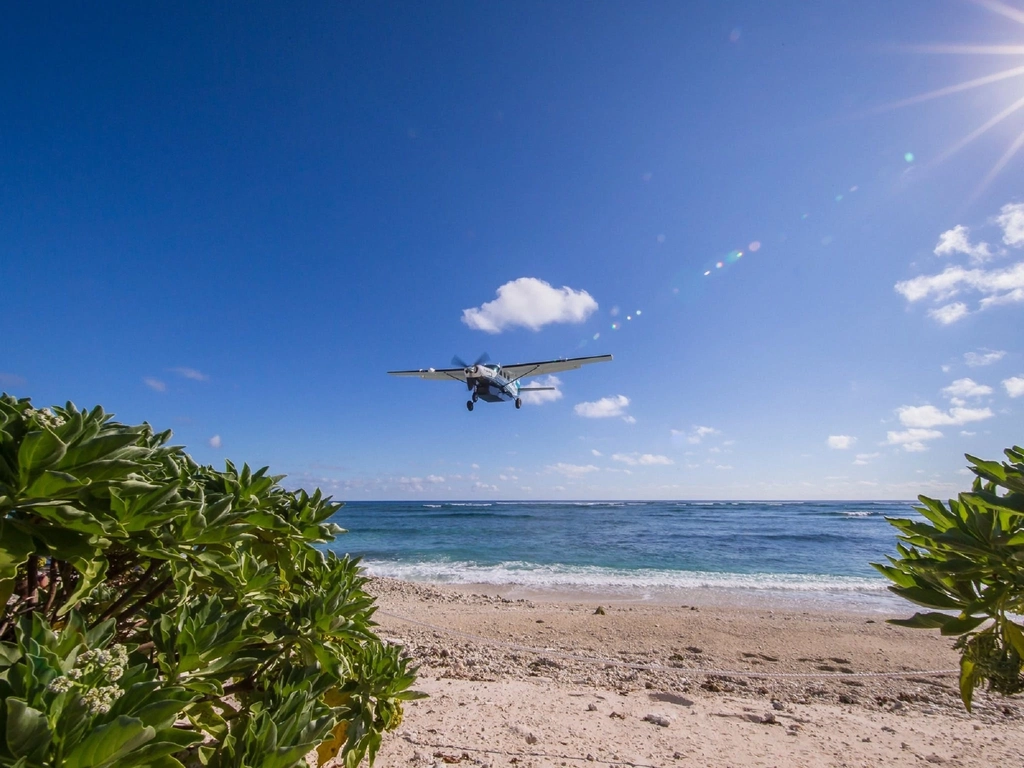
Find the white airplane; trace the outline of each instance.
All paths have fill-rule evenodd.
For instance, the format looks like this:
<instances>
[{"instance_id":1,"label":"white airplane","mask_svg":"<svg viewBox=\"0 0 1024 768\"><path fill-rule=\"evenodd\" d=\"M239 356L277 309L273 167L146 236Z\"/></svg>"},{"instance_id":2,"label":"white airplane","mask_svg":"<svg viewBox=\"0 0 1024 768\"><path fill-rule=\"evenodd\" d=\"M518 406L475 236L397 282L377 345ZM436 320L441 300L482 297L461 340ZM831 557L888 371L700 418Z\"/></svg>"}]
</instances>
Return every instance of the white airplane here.
<instances>
[{"instance_id":1,"label":"white airplane","mask_svg":"<svg viewBox=\"0 0 1024 768\"><path fill-rule=\"evenodd\" d=\"M474 409L474 403L480 400L488 402L514 401L517 410L522 406L521 392L551 390L555 387L521 387L519 381L528 377L555 373L579 368L587 364L613 360L612 355L605 355L508 365L485 365L488 359L486 354L471 365L455 357L452 362L459 368L439 369L433 368L403 371L388 371L389 375L427 379L464 381L473 395L465 405L470 412Z\"/></svg>"}]
</instances>

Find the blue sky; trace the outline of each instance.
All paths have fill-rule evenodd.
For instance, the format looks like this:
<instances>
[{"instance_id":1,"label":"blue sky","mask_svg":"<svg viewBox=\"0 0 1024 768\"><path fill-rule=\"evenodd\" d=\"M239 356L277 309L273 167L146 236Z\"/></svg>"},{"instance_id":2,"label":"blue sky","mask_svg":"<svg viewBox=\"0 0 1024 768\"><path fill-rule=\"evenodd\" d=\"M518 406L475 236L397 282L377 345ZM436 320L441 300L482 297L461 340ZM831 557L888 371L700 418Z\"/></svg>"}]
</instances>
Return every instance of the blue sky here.
<instances>
[{"instance_id":1,"label":"blue sky","mask_svg":"<svg viewBox=\"0 0 1024 768\"><path fill-rule=\"evenodd\" d=\"M966 488L964 452L992 458L1024 437L1024 150L1024 4L994 1L860 2L822 3L369 3L121 5L11 8L0 36L0 286L7 322L0 354L0 389L45 403L101 404L124 420L169 428L199 461L269 465L295 485L320 486L342 500L422 498L911 498L921 492L946 497ZM484 350L499 364L610 352L616 360L559 375L557 397L522 407L483 404L470 414L460 385L387 377L386 370L448 365L454 353L471 360Z\"/></svg>"}]
</instances>

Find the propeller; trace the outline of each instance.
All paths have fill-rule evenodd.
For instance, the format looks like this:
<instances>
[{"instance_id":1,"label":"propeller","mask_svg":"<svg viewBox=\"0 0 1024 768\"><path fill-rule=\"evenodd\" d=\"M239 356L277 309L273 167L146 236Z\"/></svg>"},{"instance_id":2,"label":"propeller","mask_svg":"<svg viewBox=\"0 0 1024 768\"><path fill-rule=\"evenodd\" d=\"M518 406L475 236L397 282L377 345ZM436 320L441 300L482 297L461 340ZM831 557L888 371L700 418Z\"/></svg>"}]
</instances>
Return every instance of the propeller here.
<instances>
[{"instance_id":1,"label":"propeller","mask_svg":"<svg viewBox=\"0 0 1024 768\"><path fill-rule=\"evenodd\" d=\"M452 364L462 368L468 368L472 366L465 362L462 358L455 354L452 359ZM483 352L472 365L474 366L480 364L486 363L490 360L489 355L485 352Z\"/></svg>"}]
</instances>

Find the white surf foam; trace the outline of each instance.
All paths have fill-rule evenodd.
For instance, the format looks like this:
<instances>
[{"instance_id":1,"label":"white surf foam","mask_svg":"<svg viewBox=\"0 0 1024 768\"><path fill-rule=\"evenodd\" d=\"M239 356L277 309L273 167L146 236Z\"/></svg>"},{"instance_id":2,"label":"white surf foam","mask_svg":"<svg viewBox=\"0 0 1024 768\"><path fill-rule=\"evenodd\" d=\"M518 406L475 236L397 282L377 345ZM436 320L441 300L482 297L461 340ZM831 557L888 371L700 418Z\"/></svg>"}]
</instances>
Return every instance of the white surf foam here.
<instances>
[{"instance_id":1,"label":"white surf foam","mask_svg":"<svg viewBox=\"0 0 1024 768\"><path fill-rule=\"evenodd\" d=\"M884 593L889 583L880 578L815 574L760 573L741 574L700 571L676 571L653 569L626 570L593 566L543 565L518 561L510 561L492 565L456 561L404 562L377 560L363 560L362 565L370 575L433 583L517 585L540 589L619 590L704 589L759 590L798 592L860 593Z\"/></svg>"}]
</instances>

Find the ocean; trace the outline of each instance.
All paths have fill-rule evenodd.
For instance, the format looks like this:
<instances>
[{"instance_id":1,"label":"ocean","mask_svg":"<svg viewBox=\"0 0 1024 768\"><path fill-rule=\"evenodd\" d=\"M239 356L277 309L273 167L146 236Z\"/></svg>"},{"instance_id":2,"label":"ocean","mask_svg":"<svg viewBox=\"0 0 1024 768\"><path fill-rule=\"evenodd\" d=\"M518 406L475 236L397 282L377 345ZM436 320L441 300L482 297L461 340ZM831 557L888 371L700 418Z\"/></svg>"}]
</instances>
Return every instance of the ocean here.
<instances>
[{"instance_id":1,"label":"ocean","mask_svg":"<svg viewBox=\"0 0 1024 768\"><path fill-rule=\"evenodd\" d=\"M884 517L919 517L910 501L815 502L673 501L464 501L348 502L332 520L348 530L329 546L338 553L359 556L368 574L421 582L499 586L507 596L573 595L587 599L647 600L699 604L730 603L911 614L914 606L887 591L888 582L869 565L895 553L895 530Z\"/></svg>"}]
</instances>

